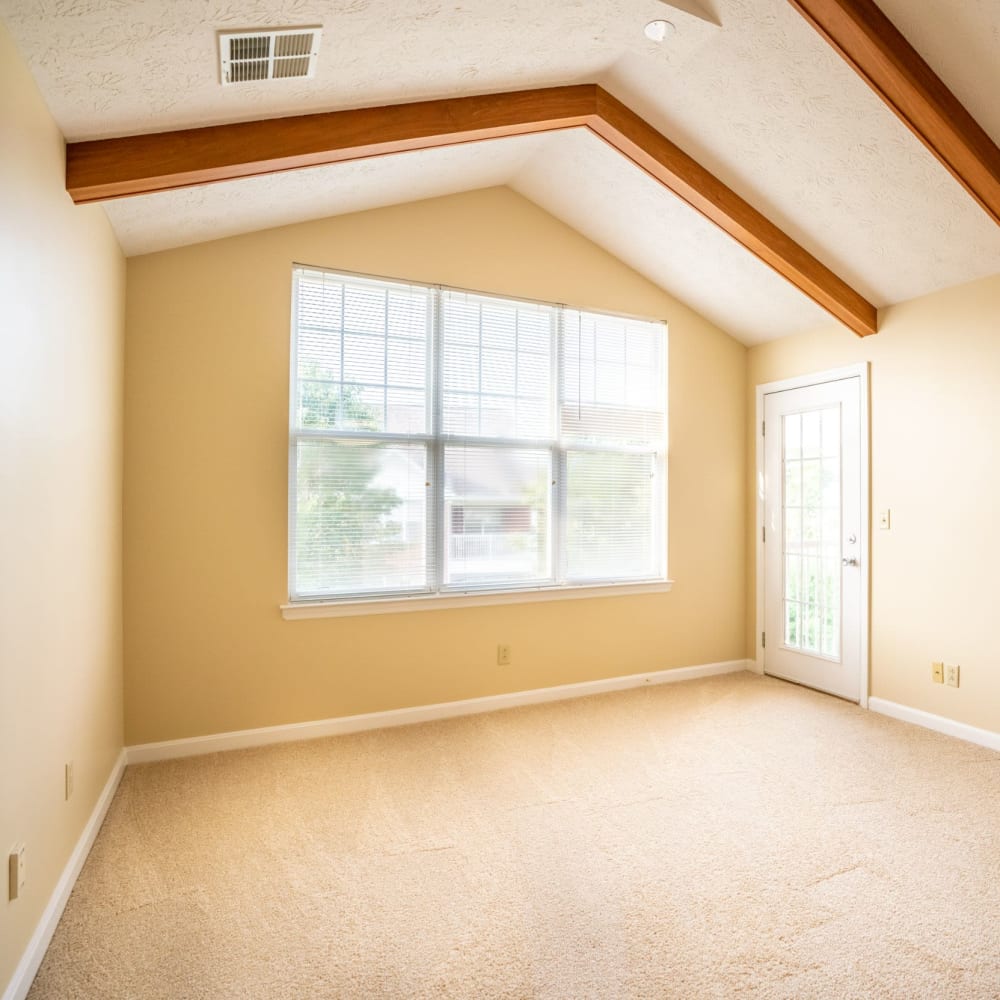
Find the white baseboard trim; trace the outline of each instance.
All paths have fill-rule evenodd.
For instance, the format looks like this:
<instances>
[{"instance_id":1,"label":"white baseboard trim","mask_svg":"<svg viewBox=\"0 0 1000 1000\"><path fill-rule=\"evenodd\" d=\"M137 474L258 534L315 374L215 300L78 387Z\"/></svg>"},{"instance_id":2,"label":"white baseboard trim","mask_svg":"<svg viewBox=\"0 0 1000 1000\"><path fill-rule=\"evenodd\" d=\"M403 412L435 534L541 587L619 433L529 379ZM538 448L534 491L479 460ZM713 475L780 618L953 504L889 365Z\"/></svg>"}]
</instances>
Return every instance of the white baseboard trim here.
<instances>
[{"instance_id":1,"label":"white baseboard trim","mask_svg":"<svg viewBox=\"0 0 1000 1000\"><path fill-rule=\"evenodd\" d=\"M89 854L119 785L127 763L127 754L123 748L117 759L103 789L68 861L54 889L47 905L11 980L2 996L2 1000L24 1000L37 973L80 872Z\"/></svg>"},{"instance_id":2,"label":"white baseboard trim","mask_svg":"<svg viewBox=\"0 0 1000 1000\"><path fill-rule=\"evenodd\" d=\"M1000 751L1000 733L971 726L954 720L880 698L871 697L868 706L871 711L904 721L995 750Z\"/></svg>"},{"instance_id":3,"label":"white baseboard trim","mask_svg":"<svg viewBox=\"0 0 1000 1000\"><path fill-rule=\"evenodd\" d=\"M128 764L136 764L280 743L354 733L367 730L395 727L540 703L574 698L644 686L677 682L752 669L749 661L743 659L704 665L631 675L436 704L343 717L137 745L126 748Z\"/></svg>"}]
</instances>

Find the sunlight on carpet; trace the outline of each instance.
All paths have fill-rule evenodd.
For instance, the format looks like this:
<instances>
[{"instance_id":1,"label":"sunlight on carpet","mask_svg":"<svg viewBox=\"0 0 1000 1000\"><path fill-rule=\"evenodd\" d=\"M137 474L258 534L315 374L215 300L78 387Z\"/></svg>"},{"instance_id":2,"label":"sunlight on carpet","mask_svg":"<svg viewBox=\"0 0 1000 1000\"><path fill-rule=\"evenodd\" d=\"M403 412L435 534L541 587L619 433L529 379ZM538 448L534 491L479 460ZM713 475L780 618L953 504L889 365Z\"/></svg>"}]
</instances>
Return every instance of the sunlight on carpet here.
<instances>
[{"instance_id":1,"label":"sunlight on carpet","mask_svg":"<svg viewBox=\"0 0 1000 1000\"><path fill-rule=\"evenodd\" d=\"M130 767L33 986L28 1000L193 1000L227 998L446 998L957 997L1000 997L1000 754L888 719L780 681L739 674L376 732Z\"/></svg>"}]
</instances>

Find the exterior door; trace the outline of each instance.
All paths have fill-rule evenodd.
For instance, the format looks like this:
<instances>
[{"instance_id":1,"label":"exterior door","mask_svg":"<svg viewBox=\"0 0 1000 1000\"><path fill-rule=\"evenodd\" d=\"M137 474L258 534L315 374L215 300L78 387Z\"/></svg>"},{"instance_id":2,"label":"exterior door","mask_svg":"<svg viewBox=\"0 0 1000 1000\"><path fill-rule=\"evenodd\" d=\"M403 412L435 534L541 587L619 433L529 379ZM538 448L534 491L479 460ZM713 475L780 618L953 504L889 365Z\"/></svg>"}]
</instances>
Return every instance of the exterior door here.
<instances>
[{"instance_id":1,"label":"exterior door","mask_svg":"<svg viewBox=\"0 0 1000 1000\"><path fill-rule=\"evenodd\" d=\"M764 394L764 526L764 632L761 640L765 673L854 701L863 699L863 604L867 595L865 556L862 488L867 489L867 475L862 468L862 381L860 375Z\"/></svg>"}]
</instances>

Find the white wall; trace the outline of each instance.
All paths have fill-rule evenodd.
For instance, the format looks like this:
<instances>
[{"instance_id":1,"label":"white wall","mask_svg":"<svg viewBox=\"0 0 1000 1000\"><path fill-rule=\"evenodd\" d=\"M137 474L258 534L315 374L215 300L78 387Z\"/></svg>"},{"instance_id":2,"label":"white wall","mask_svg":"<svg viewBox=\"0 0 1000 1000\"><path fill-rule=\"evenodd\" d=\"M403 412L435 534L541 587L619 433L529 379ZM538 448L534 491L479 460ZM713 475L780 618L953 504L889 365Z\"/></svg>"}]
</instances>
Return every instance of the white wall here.
<instances>
[{"instance_id":1,"label":"white wall","mask_svg":"<svg viewBox=\"0 0 1000 1000\"><path fill-rule=\"evenodd\" d=\"M124 260L101 208L74 208L64 189L64 142L6 31L0 23L0 431L0 761L0 991L7 985L122 747L121 494ZM14 842L26 843L28 880L20 900L7 902L6 856ZM75 794L64 802L64 763L75 762Z\"/></svg>"},{"instance_id":2,"label":"white wall","mask_svg":"<svg viewBox=\"0 0 1000 1000\"><path fill-rule=\"evenodd\" d=\"M753 426L754 389L758 384L863 361L871 361L872 423L872 632L872 695L986 729L1000 732L1000 588L995 581L1000 558L1000 275L891 307L883 311L878 335L861 340L839 326L754 347L749 354L747 405L751 462L757 442ZM748 655L753 655L756 528L752 503L748 513ZM957 689L930 683L931 661L961 664L961 686ZM891 508L891 531L878 530L877 513Z\"/></svg>"}]
</instances>

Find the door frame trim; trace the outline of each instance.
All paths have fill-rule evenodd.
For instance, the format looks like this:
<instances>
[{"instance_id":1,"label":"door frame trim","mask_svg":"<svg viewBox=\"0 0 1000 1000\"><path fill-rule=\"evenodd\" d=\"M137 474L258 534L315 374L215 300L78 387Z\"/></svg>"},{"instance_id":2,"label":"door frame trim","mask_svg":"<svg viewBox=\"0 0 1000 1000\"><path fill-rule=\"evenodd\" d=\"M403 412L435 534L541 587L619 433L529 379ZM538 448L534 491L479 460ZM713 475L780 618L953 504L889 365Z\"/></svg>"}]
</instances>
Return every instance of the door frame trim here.
<instances>
[{"instance_id":1,"label":"door frame trim","mask_svg":"<svg viewBox=\"0 0 1000 1000\"><path fill-rule=\"evenodd\" d=\"M764 651L760 641L764 627L764 544L762 534L764 523L764 460L763 435L756 433L764 421L764 396L774 393L828 383L854 377L860 378L860 405L861 523L860 554L863 570L863 589L860 611L861 649L859 706L867 710L870 690L871 518L871 474L870 363L866 361L853 365L756 385L756 419L753 431L755 446L755 476L754 491L756 502L754 523L756 562L756 607L754 647L755 651L754 668L759 674L764 674Z\"/></svg>"}]
</instances>

